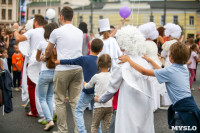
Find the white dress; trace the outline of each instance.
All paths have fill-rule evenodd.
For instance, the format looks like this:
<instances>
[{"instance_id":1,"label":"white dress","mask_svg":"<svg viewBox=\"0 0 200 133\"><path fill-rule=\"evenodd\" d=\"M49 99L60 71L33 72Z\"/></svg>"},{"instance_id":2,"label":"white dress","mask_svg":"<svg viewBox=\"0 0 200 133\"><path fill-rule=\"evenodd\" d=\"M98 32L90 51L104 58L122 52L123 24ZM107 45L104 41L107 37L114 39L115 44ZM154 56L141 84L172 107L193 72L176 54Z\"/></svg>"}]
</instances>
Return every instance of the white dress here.
<instances>
[{"instance_id":1,"label":"white dress","mask_svg":"<svg viewBox=\"0 0 200 133\"><path fill-rule=\"evenodd\" d=\"M153 94L154 106L154 111L158 109L159 107L160 109L160 95L163 96L161 95L166 95L164 94L168 92L167 91L164 82L163 84L159 84L156 78L154 77L150 77L152 88L151 86ZM156 43L152 41L145 41L146 51L146 55L154 61L157 65L161 66L162 63L161 62L158 57L158 49Z\"/></svg>"},{"instance_id":2,"label":"white dress","mask_svg":"<svg viewBox=\"0 0 200 133\"><path fill-rule=\"evenodd\" d=\"M174 39L175 40L166 41L162 46L163 52L162 50L161 55L165 60L165 67L168 67L172 65L172 64L169 59L170 50L169 52L170 48L170 46L178 41ZM172 104L170 100L167 92L165 92L162 96L162 105L167 106Z\"/></svg>"},{"instance_id":3,"label":"white dress","mask_svg":"<svg viewBox=\"0 0 200 133\"><path fill-rule=\"evenodd\" d=\"M116 64L116 60L117 62L118 57L122 55L122 53L118 44L115 38L111 37L107 38L109 39L104 40L102 35L101 37L100 35L100 38L103 42L104 44L102 52L101 53L100 52L98 56L102 55L103 54L109 54L111 56L112 60L112 66L111 70Z\"/></svg>"},{"instance_id":4,"label":"white dress","mask_svg":"<svg viewBox=\"0 0 200 133\"><path fill-rule=\"evenodd\" d=\"M120 87L119 93L118 102L118 104L115 125L115 133L154 133L153 108L153 103L151 84L148 76L145 76L136 71L136 70L129 65L129 63L125 63L121 65L116 65L116 66L111 74L110 83L109 81L108 90L109 92L113 93L117 92ZM134 61L148 69L152 67L145 61L145 60L140 57L133 57L135 58L130 58Z\"/></svg>"}]
</instances>

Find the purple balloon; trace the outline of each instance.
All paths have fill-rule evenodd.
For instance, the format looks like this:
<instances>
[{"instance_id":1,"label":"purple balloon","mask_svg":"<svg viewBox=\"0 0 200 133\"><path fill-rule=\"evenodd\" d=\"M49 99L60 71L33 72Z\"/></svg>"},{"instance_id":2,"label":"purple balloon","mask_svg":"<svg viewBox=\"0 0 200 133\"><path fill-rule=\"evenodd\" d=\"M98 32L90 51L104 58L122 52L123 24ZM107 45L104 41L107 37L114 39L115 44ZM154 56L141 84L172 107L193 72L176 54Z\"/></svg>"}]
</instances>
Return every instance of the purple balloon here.
<instances>
[{"instance_id":1,"label":"purple balloon","mask_svg":"<svg viewBox=\"0 0 200 133\"><path fill-rule=\"evenodd\" d=\"M124 6L119 9L119 13L122 18L126 18L130 16L131 12L131 10L128 6Z\"/></svg>"}]
</instances>

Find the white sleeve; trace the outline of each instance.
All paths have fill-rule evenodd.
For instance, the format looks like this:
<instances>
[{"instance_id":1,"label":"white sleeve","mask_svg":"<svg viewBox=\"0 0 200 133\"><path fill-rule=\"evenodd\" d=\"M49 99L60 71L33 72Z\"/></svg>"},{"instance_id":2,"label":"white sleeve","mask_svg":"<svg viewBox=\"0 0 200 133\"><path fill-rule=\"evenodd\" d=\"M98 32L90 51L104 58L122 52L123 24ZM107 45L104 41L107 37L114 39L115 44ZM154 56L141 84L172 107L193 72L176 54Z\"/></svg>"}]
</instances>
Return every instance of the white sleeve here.
<instances>
[{"instance_id":1,"label":"white sleeve","mask_svg":"<svg viewBox=\"0 0 200 133\"><path fill-rule=\"evenodd\" d=\"M56 30L57 31L55 28L51 33L49 38L49 42L53 44L56 44L57 40Z\"/></svg>"},{"instance_id":2,"label":"white sleeve","mask_svg":"<svg viewBox=\"0 0 200 133\"><path fill-rule=\"evenodd\" d=\"M121 84L123 80L122 75L122 70L120 66L116 66L112 72L111 75L108 87L108 92L112 93L116 93L120 87Z\"/></svg>"},{"instance_id":3,"label":"white sleeve","mask_svg":"<svg viewBox=\"0 0 200 133\"><path fill-rule=\"evenodd\" d=\"M161 57L166 58L168 53L169 52L167 52L164 50L162 50L161 55Z\"/></svg>"},{"instance_id":4,"label":"white sleeve","mask_svg":"<svg viewBox=\"0 0 200 133\"><path fill-rule=\"evenodd\" d=\"M40 42L37 47L38 50L42 51L42 43Z\"/></svg>"},{"instance_id":5,"label":"white sleeve","mask_svg":"<svg viewBox=\"0 0 200 133\"><path fill-rule=\"evenodd\" d=\"M87 84L85 84L84 88L87 89L93 88L95 85L97 80L96 75L97 77L96 73Z\"/></svg>"},{"instance_id":6,"label":"white sleeve","mask_svg":"<svg viewBox=\"0 0 200 133\"><path fill-rule=\"evenodd\" d=\"M30 39L34 31L34 29L30 29L32 30L29 30L23 34L27 39L27 40L31 40Z\"/></svg>"}]
</instances>

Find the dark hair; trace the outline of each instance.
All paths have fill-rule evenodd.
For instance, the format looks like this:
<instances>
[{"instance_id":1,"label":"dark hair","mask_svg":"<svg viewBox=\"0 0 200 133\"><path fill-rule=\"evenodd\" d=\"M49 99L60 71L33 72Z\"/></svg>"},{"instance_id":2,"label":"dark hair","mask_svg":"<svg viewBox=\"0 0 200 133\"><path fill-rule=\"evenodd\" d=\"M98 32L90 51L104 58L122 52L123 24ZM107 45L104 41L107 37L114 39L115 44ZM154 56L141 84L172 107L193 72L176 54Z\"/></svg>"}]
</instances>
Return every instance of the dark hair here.
<instances>
[{"instance_id":1,"label":"dark hair","mask_svg":"<svg viewBox=\"0 0 200 133\"><path fill-rule=\"evenodd\" d=\"M36 14L34 17L34 21L38 21L37 22L39 26L43 26L45 24L45 20L43 16L39 14Z\"/></svg>"},{"instance_id":2,"label":"dark hair","mask_svg":"<svg viewBox=\"0 0 200 133\"><path fill-rule=\"evenodd\" d=\"M175 63L180 64L186 64L190 57L190 50L187 45L184 44L180 42L177 42L173 44L170 46L170 55Z\"/></svg>"},{"instance_id":3,"label":"dark hair","mask_svg":"<svg viewBox=\"0 0 200 133\"><path fill-rule=\"evenodd\" d=\"M64 20L67 21L72 21L73 15L73 9L71 7L65 6L66 7L62 7L64 8L62 9L60 14L64 16Z\"/></svg>"},{"instance_id":4,"label":"dark hair","mask_svg":"<svg viewBox=\"0 0 200 133\"><path fill-rule=\"evenodd\" d=\"M91 44L91 51L95 53L98 53L102 50L103 46L104 45L102 40L100 39L94 39Z\"/></svg>"},{"instance_id":5,"label":"dark hair","mask_svg":"<svg viewBox=\"0 0 200 133\"><path fill-rule=\"evenodd\" d=\"M189 44L194 44L195 42L193 38L189 38L188 41Z\"/></svg>"},{"instance_id":6,"label":"dark hair","mask_svg":"<svg viewBox=\"0 0 200 133\"><path fill-rule=\"evenodd\" d=\"M81 22L79 25L79 29L83 31L83 33L88 33L87 24L85 22Z\"/></svg>"},{"instance_id":7,"label":"dark hair","mask_svg":"<svg viewBox=\"0 0 200 133\"><path fill-rule=\"evenodd\" d=\"M192 52L196 47L197 49L197 44L193 44L190 48L190 57Z\"/></svg>"},{"instance_id":8,"label":"dark hair","mask_svg":"<svg viewBox=\"0 0 200 133\"><path fill-rule=\"evenodd\" d=\"M106 54L103 54L99 56L97 60L97 64L98 70L99 72L100 68L106 68L110 69L112 64L111 58L110 55Z\"/></svg>"},{"instance_id":9,"label":"dark hair","mask_svg":"<svg viewBox=\"0 0 200 133\"><path fill-rule=\"evenodd\" d=\"M4 30L5 32L5 28L1 26L0 27L0 41L4 41L4 37L2 36L1 35L1 31Z\"/></svg>"},{"instance_id":10,"label":"dark hair","mask_svg":"<svg viewBox=\"0 0 200 133\"><path fill-rule=\"evenodd\" d=\"M0 50L1 55L5 50L8 50L5 48L1 47Z\"/></svg>"},{"instance_id":11,"label":"dark hair","mask_svg":"<svg viewBox=\"0 0 200 133\"><path fill-rule=\"evenodd\" d=\"M48 24L44 26L44 32L45 30L44 35L45 40L46 39L49 39L51 33L54 29L58 28L58 27L57 23L53 22L53 23Z\"/></svg>"},{"instance_id":12,"label":"dark hair","mask_svg":"<svg viewBox=\"0 0 200 133\"><path fill-rule=\"evenodd\" d=\"M164 27L160 26L162 27L157 28L157 30L159 33L159 35L163 37L164 35L164 31L165 31Z\"/></svg>"},{"instance_id":13,"label":"dark hair","mask_svg":"<svg viewBox=\"0 0 200 133\"><path fill-rule=\"evenodd\" d=\"M109 27L114 29L116 28L112 25Z\"/></svg>"}]
</instances>

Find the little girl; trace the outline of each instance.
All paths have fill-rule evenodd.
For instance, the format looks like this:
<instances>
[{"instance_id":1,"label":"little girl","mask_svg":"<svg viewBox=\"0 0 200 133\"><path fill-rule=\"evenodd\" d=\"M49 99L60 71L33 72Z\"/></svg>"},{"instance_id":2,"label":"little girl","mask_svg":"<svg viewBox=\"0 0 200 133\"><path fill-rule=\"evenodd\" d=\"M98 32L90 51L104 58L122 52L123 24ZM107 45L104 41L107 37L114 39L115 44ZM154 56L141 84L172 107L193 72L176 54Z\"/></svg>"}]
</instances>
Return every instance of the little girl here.
<instances>
[{"instance_id":1,"label":"little girl","mask_svg":"<svg viewBox=\"0 0 200 133\"><path fill-rule=\"evenodd\" d=\"M97 74L96 73L88 83L84 82L83 84L85 89L88 89L93 87L94 85L95 87L95 95L101 96L102 95L107 91L107 87L109 82L110 76L109 69L110 71L111 65L111 57L107 54L103 54L98 58L97 63L98 71L100 70L101 72ZM98 132L98 128L101 120L103 120L106 131L107 133L108 131L112 116L112 100L107 101L109 102L104 103L100 103L96 102L94 105L93 119L92 122L91 133L96 133Z\"/></svg>"},{"instance_id":2,"label":"little girl","mask_svg":"<svg viewBox=\"0 0 200 133\"><path fill-rule=\"evenodd\" d=\"M7 49L3 48L0 48L0 56L1 54L0 59L0 69L3 70L5 69L8 70L7 59L8 58Z\"/></svg>"},{"instance_id":3,"label":"little girl","mask_svg":"<svg viewBox=\"0 0 200 133\"><path fill-rule=\"evenodd\" d=\"M198 49L196 44L193 44L190 48L190 53L191 53L189 61L190 62L188 66L190 73L189 82L190 80L190 89L193 91L196 89L192 88L193 80L194 82L195 72L196 66L196 62L200 62L200 59L199 61L198 56L196 52L197 50Z\"/></svg>"}]
</instances>

